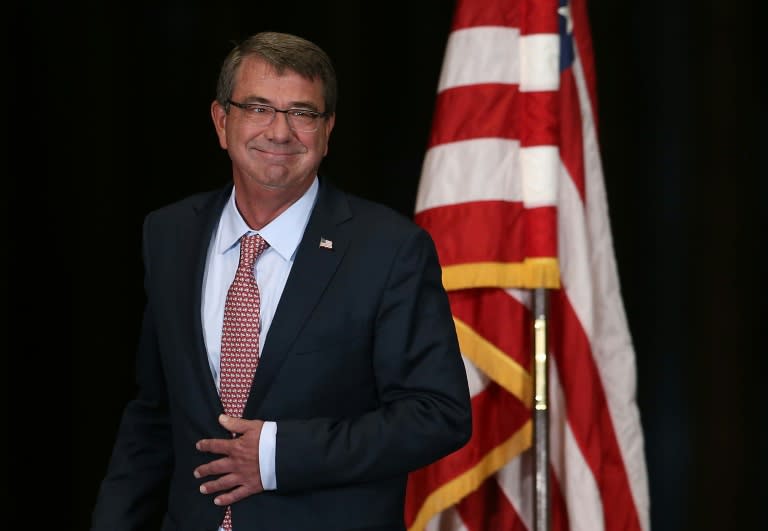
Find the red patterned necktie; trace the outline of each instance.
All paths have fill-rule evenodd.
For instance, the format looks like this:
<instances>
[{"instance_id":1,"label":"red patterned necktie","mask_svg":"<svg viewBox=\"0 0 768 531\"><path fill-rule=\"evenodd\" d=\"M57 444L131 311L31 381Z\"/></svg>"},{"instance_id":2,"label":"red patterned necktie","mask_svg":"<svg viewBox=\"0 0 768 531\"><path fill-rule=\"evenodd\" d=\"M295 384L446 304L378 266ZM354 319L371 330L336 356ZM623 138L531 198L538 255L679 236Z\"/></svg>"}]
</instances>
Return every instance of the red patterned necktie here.
<instances>
[{"instance_id":1,"label":"red patterned necktie","mask_svg":"<svg viewBox=\"0 0 768 531\"><path fill-rule=\"evenodd\" d=\"M228 291L225 304L221 343L220 374L220 396L226 414L235 417L241 417L249 394L259 357L260 313L260 297L254 273L255 262L263 251L268 247L268 243L259 235L246 235L240 239L240 258L235 277ZM221 527L227 531L232 530L231 509L228 505Z\"/></svg>"}]
</instances>

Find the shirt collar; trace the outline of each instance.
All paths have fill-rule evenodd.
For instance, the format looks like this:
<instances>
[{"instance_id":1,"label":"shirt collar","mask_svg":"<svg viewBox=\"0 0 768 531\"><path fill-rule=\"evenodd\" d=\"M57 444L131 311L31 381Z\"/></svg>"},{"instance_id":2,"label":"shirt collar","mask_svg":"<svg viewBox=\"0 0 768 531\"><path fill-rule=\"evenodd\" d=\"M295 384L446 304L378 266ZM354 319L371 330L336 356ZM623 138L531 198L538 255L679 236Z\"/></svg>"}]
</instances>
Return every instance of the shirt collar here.
<instances>
[{"instance_id":1,"label":"shirt collar","mask_svg":"<svg viewBox=\"0 0 768 531\"><path fill-rule=\"evenodd\" d=\"M319 184L316 176L312 183L305 193L287 209L263 228L257 231L252 230L247 224L236 207L234 187L222 214L219 234L218 253L223 254L236 245L244 234L260 234L279 255L286 261L291 261L302 237L317 196Z\"/></svg>"}]
</instances>

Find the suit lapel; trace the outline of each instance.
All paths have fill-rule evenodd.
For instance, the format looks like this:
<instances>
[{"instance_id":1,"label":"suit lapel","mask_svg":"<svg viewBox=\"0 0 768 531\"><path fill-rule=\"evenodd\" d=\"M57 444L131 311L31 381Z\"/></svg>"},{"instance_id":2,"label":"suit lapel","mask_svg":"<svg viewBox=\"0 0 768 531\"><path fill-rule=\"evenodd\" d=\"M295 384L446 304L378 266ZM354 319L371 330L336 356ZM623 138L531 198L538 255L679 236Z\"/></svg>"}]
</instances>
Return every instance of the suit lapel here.
<instances>
[{"instance_id":1,"label":"suit lapel","mask_svg":"<svg viewBox=\"0 0 768 531\"><path fill-rule=\"evenodd\" d=\"M296 338L314 309L334 274L349 244L348 232L343 230L341 224L352 216L345 196L322 179L317 201L297 251L295 260L268 333L244 415L248 418L252 418Z\"/></svg>"},{"instance_id":2,"label":"suit lapel","mask_svg":"<svg viewBox=\"0 0 768 531\"><path fill-rule=\"evenodd\" d=\"M192 331L194 373L198 376L200 382L199 389L203 390L205 401L213 408L214 418L224 411L219 396L209 365L207 350L205 344L202 319L202 294L204 287L204 277L209 245L220 218L223 209L231 193L231 184L225 188L193 206L196 225L188 233L195 267L189 269L190 273L182 282L185 288L182 296L189 296L191 300L189 317Z\"/></svg>"}]
</instances>

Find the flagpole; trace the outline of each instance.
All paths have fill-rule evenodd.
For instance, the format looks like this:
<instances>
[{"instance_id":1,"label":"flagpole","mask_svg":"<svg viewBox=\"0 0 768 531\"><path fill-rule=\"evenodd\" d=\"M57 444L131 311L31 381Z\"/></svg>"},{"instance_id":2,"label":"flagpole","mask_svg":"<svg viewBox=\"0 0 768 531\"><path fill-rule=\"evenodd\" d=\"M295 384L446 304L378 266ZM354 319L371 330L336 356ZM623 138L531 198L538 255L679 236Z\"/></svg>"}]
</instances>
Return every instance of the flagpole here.
<instances>
[{"instance_id":1,"label":"flagpole","mask_svg":"<svg viewBox=\"0 0 768 531\"><path fill-rule=\"evenodd\" d=\"M549 455L548 370L547 327L548 299L548 292L546 288L536 288L533 295L534 317L533 344L534 360L534 399L533 422L535 463L534 514L534 531L550 531L549 486L549 475L548 471Z\"/></svg>"}]
</instances>

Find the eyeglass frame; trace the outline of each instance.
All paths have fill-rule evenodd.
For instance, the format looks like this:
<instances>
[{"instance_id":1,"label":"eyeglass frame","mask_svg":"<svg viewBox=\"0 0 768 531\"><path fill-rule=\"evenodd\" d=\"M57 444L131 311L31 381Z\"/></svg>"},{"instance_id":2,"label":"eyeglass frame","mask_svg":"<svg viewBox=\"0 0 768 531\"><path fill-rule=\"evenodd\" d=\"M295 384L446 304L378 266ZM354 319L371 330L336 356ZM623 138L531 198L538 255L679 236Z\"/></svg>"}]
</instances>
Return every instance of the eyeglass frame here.
<instances>
[{"instance_id":1,"label":"eyeglass frame","mask_svg":"<svg viewBox=\"0 0 768 531\"><path fill-rule=\"evenodd\" d=\"M226 103L245 111L249 111L256 106L270 109L273 111L272 118L268 123L264 124L265 127L271 125L278 113L282 113L286 115L288 125L292 130L309 133L317 131L320 127L320 123L318 120L316 129L308 130L297 130L293 125L289 113L294 112L302 112L314 116L314 118L327 118L330 114L327 112L322 112L304 108L295 108L281 109L267 104L255 102L251 103L237 102L231 99L227 99Z\"/></svg>"}]
</instances>

